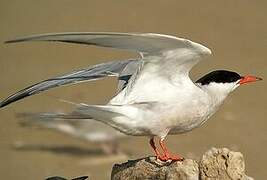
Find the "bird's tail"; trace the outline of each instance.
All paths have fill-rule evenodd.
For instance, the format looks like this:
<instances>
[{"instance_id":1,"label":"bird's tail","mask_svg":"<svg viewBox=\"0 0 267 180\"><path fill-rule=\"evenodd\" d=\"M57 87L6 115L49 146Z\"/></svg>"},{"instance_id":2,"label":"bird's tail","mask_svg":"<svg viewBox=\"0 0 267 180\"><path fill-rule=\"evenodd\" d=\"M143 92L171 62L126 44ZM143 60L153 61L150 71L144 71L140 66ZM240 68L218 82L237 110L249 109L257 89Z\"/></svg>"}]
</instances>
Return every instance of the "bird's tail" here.
<instances>
[{"instance_id":1,"label":"bird's tail","mask_svg":"<svg viewBox=\"0 0 267 180\"><path fill-rule=\"evenodd\" d=\"M120 131L121 131L120 126L116 120L117 117L122 117L122 116L126 117L126 116L118 112L120 111L120 106L104 105L94 105L80 104L76 104L75 106L75 110L69 113L55 112L32 113L20 113L16 116L25 119L29 119L26 121L21 121L22 123L21 124L26 126L32 124L32 122L36 122L46 126L52 126L52 127L49 128L53 128L53 124L54 124L56 120L58 122L62 121L67 121L69 122L73 120L83 120L81 119L87 120L87 119L99 121L108 125ZM33 120L31 121L28 120Z\"/></svg>"},{"instance_id":2,"label":"bird's tail","mask_svg":"<svg viewBox=\"0 0 267 180\"><path fill-rule=\"evenodd\" d=\"M91 118L93 117L88 114L94 109L91 105L88 109L88 105L82 104L76 105L76 109L70 113L57 112L35 113L18 113L17 116L20 119L19 124L24 127L37 128L53 129L63 133L72 135L72 136L92 141L93 142L105 142L114 141L118 137L124 137L121 133L117 132L110 127L105 124L108 124L113 127L112 124L112 119L100 117L104 119L99 121L96 116L96 118ZM111 123L101 124L105 119ZM97 111L91 114L94 115L94 113L99 114L99 110L95 110L93 111ZM110 117L111 117L111 113L105 113ZM70 104L75 104L74 102Z\"/></svg>"},{"instance_id":3,"label":"bird's tail","mask_svg":"<svg viewBox=\"0 0 267 180\"><path fill-rule=\"evenodd\" d=\"M68 124L72 122L69 122L70 118L70 116L67 117L67 114L61 113L17 113L16 115L20 120L19 119L19 124L24 127L36 128L45 128L57 130L61 132L78 136L77 131L71 124ZM62 117L65 119L60 119ZM69 118L69 119L67 119L65 118Z\"/></svg>"}]
</instances>

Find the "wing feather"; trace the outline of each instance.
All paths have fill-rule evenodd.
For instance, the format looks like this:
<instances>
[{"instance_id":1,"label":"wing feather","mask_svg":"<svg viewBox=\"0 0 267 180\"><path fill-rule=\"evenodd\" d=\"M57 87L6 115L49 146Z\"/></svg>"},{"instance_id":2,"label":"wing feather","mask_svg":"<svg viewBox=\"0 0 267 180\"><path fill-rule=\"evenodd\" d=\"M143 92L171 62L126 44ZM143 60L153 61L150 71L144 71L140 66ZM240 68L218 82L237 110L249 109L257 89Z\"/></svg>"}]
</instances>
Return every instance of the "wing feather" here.
<instances>
[{"instance_id":1,"label":"wing feather","mask_svg":"<svg viewBox=\"0 0 267 180\"><path fill-rule=\"evenodd\" d=\"M186 48L200 51L200 53L205 53L210 54L211 52L209 49L199 44L193 42L189 40L172 36L160 34L150 33L119 33L97 32L74 32L70 33L56 33L36 35L19 38L5 42L7 43L11 43L29 41L57 41L62 42L84 44L89 45L93 45L105 47L109 47L134 51L138 52L144 55L158 54L160 52L176 49L182 48Z\"/></svg>"},{"instance_id":2,"label":"wing feather","mask_svg":"<svg viewBox=\"0 0 267 180\"><path fill-rule=\"evenodd\" d=\"M157 80L159 76L174 81L183 76L187 76L191 68L205 55L211 55L211 50L202 45L189 40L172 36L152 33L118 33L96 32L82 32L80 33L60 33L44 34L24 37L5 42L7 43L11 43L27 41L54 41L92 45L122 49L138 52L142 57L142 63L131 63L131 67L126 65L130 62L124 62L101 64L88 69L78 71L51 79L46 80L24 89L10 96L0 103L0 107L2 107L28 96L32 95L51 88L63 85L86 81L90 81L100 79L107 76L119 76L119 91L127 86L126 92L130 93L138 80L140 85L136 89L136 91L142 91L143 84L152 83L149 91L154 91L155 86L153 84L157 84ZM120 72L127 72L130 68L131 73L120 75ZM138 78L144 74L146 78Z\"/></svg>"},{"instance_id":3,"label":"wing feather","mask_svg":"<svg viewBox=\"0 0 267 180\"><path fill-rule=\"evenodd\" d=\"M120 74L122 73L122 76L131 76L131 74L135 72L135 68L131 68L131 63L132 64L136 64L137 60L125 60L123 61L116 61L105 63L100 64L87 68L69 73L64 75L49 79L43 81L28 87L13 94L4 100L0 102L0 107L3 107L11 103L32 95L36 94L49 89L64 85L72 84L86 81L90 81L102 79L102 78L110 76L118 76L120 81L119 84L119 88L123 88L121 87L125 82L126 81L120 78ZM130 67L126 68L126 71L124 68L128 66L130 66Z\"/></svg>"}]
</instances>

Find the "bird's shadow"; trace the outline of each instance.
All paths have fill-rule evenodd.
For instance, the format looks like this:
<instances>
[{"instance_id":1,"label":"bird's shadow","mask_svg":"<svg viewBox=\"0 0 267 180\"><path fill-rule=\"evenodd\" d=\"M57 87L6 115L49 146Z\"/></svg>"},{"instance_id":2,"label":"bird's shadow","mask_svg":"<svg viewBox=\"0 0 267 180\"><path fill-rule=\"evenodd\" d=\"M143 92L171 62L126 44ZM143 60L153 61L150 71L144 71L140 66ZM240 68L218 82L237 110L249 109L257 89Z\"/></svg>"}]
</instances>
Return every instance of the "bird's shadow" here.
<instances>
[{"instance_id":1,"label":"bird's shadow","mask_svg":"<svg viewBox=\"0 0 267 180\"><path fill-rule=\"evenodd\" d=\"M12 149L16 151L38 151L51 152L57 154L62 154L74 156L103 156L107 155L103 150L99 149L89 149L71 145L54 145L32 144L16 144L12 146Z\"/></svg>"}]
</instances>

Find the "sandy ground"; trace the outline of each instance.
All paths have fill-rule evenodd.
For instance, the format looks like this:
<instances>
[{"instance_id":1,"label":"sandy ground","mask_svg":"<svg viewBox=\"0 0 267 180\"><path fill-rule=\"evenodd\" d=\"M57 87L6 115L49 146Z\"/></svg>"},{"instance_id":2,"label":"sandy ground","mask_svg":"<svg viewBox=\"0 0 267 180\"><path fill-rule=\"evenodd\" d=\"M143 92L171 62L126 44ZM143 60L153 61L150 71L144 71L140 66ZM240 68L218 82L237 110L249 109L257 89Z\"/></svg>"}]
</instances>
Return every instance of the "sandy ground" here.
<instances>
[{"instance_id":1,"label":"sandy ground","mask_svg":"<svg viewBox=\"0 0 267 180\"><path fill-rule=\"evenodd\" d=\"M191 73L194 79L213 69L228 69L237 71L243 74L254 74L266 79L267 73L266 49L267 45L267 26L266 15L267 1L231 0L218 1L208 0L198 1L156 0L114 1L94 0L86 1L60 0L56 1L52 0L41 1L27 0L22 1L16 0L0 0L0 42L19 36L37 33L77 31L108 31L131 32L153 32L169 34L187 38L204 44L213 50L213 56L206 61L201 62ZM99 152L99 147L94 144L82 141L54 132L20 127L14 114L18 112L29 112L64 110L70 107L56 100L55 97L81 102L103 104L114 94L116 87L114 78L96 83L88 83L55 89L13 104L0 110L0 169L1 179L23 179L34 180L53 175L58 175L69 177L88 175L93 179L109 179L112 163L124 161L128 157L122 156L107 157ZM221 147L228 147L234 150L241 151L245 156L248 174L257 179L263 179L267 177L266 164L267 131L266 120L267 86L266 81L241 87L230 96L218 113L209 120L204 126L186 134L168 137L168 144L172 151L188 157L198 158L201 154L212 146ZM101 48L62 44L38 43L0 44L0 100L12 93L38 81L76 69L112 59L120 59L135 56L124 52ZM124 139L120 144L121 149L129 154L129 158L138 158L152 154L146 137ZM22 142L27 144L29 148L15 149L12 144L16 142Z\"/></svg>"}]
</instances>

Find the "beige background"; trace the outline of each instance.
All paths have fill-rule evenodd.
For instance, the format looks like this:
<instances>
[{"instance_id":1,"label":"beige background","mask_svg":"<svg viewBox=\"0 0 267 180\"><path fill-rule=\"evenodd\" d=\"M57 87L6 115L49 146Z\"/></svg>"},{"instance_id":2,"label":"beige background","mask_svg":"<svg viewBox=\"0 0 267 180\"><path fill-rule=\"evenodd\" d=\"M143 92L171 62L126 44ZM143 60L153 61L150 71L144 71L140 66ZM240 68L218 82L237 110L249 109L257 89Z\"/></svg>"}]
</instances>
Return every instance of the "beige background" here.
<instances>
[{"instance_id":1,"label":"beige background","mask_svg":"<svg viewBox=\"0 0 267 180\"><path fill-rule=\"evenodd\" d=\"M192 75L194 79L211 70L218 69L229 69L245 74L255 74L266 79L267 73L266 63L267 35L267 24L266 17L267 1L261 0L254 1L248 0L227 0L221 1L207 0L197 1L189 0L185 1L171 0L135 0L131 1L119 0L110 1L98 0L83 1L75 0L48 0L44 1L28 0L0 0L0 42L19 36L39 33L77 31L108 31L131 32L153 32L169 34L187 38L204 44L213 50L213 56L193 69ZM88 83L55 89L13 104L0 110L0 169L1 179L40 179L52 175L61 175L67 177L83 175L89 175L94 179L108 179L112 164L119 160L105 162L95 159L104 157L90 153L90 149L98 149L94 144L83 142L58 133L24 128L19 126L15 117L16 112L34 111L50 111L70 108L68 106L55 100L54 96L70 100L91 103L105 103L113 94L116 88L113 78L95 83ZM230 96L218 113L209 120L204 126L184 135L169 136L168 143L171 150L187 157L198 157L212 146L221 147L228 147L234 150L240 151L245 155L247 171L249 175L258 179L265 179L267 175L266 166L267 159L266 154L267 141L266 110L267 97L266 92L266 81L240 87ZM136 55L108 49L66 44L38 43L0 44L0 100L14 92L38 81L76 69L112 59L122 59ZM138 158L152 154L146 138L138 138L126 139L120 143L123 150L131 154L130 158ZM19 141L42 147L19 150L13 149L12 144Z\"/></svg>"}]
</instances>

